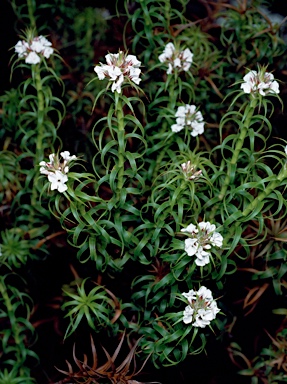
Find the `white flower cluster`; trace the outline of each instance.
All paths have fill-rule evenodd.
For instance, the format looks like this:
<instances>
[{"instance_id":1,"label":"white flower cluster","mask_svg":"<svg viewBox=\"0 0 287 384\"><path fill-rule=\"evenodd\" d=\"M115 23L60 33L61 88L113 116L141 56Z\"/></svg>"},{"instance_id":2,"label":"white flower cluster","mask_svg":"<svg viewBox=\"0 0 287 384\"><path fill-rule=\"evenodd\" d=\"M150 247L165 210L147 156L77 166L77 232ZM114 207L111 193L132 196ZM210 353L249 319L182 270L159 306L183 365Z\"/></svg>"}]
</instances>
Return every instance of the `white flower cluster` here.
<instances>
[{"instance_id":1,"label":"white flower cluster","mask_svg":"<svg viewBox=\"0 0 287 384\"><path fill-rule=\"evenodd\" d=\"M190 224L185 228L181 229L181 232L188 233L189 237L185 241L185 250L188 256L196 256L195 264L199 266L204 266L210 262L210 253L205 250L210 250L212 246L215 246L221 248L223 244L223 238L221 234L215 231L216 227L215 225L208 222L200 222L197 226Z\"/></svg>"},{"instance_id":2,"label":"white flower cluster","mask_svg":"<svg viewBox=\"0 0 287 384\"><path fill-rule=\"evenodd\" d=\"M18 55L19 58L25 58L25 62L28 64L38 64L41 60L41 56L46 57L44 58L49 58L52 53L53 55L54 49L51 47L52 43L45 38L46 37L42 36L35 37L29 42L22 40L18 41L15 47L15 51Z\"/></svg>"},{"instance_id":3,"label":"white flower cluster","mask_svg":"<svg viewBox=\"0 0 287 384\"><path fill-rule=\"evenodd\" d=\"M213 298L211 291L202 285L198 291L192 290L186 293L182 293L183 296L188 299L189 305L185 309L183 313L183 321L186 325L191 323L195 327L199 327L203 328L210 324L211 321L215 319L217 314L220 310L218 307L216 302Z\"/></svg>"},{"instance_id":4,"label":"white flower cluster","mask_svg":"<svg viewBox=\"0 0 287 384\"><path fill-rule=\"evenodd\" d=\"M93 69L97 74L100 81L106 78L112 82L112 86L111 88L112 92L116 91L121 94L121 87L125 80L134 82L135 84L139 84L141 80L140 77L141 69L139 68L141 64L134 55L126 55L121 51L116 54L108 54L105 56L107 64L103 64L101 63Z\"/></svg>"},{"instance_id":5,"label":"white flower cluster","mask_svg":"<svg viewBox=\"0 0 287 384\"><path fill-rule=\"evenodd\" d=\"M52 154L49 155L49 162L42 161L39 163L40 167L40 173L48 176L48 179L51 184L51 190L57 190L62 193L68 189L66 183L68 179L67 173L69 172L69 164L72 160L76 160L78 158L74 155L71 156L69 151L65 151L60 153L61 157L64 160L60 162L58 155Z\"/></svg>"},{"instance_id":6,"label":"white flower cluster","mask_svg":"<svg viewBox=\"0 0 287 384\"><path fill-rule=\"evenodd\" d=\"M168 63L168 67L167 74L171 74L175 68L178 68L178 70L183 71L188 71L193 61L193 53L187 48L182 51L177 51L173 43L172 44L171 42L166 45L164 50L162 54L158 56L161 63Z\"/></svg>"},{"instance_id":7,"label":"white flower cluster","mask_svg":"<svg viewBox=\"0 0 287 384\"><path fill-rule=\"evenodd\" d=\"M279 83L274 80L274 74L266 72L262 69L262 70L258 72L253 70L248 73L243 77L244 83L241 84L241 89L243 89L244 93L259 94L263 96L269 93L279 94Z\"/></svg>"},{"instance_id":8,"label":"white flower cluster","mask_svg":"<svg viewBox=\"0 0 287 384\"><path fill-rule=\"evenodd\" d=\"M195 180L199 178L201 176L202 172L201 170L196 171L196 166L191 163L191 161L187 161L186 163L182 163L181 165L182 171L184 174L187 180Z\"/></svg>"},{"instance_id":9,"label":"white flower cluster","mask_svg":"<svg viewBox=\"0 0 287 384\"><path fill-rule=\"evenodd\" d=\"M190 105L186 104L185 106L179 106L175 115L176 119L176 124L171 125L171 130L176 133L180 131L186 127L191 127L192 129L191 133L190 134L194 137L204 132L204 124L203 117L200 111L196 111L196 106L194 105Z\"/></svg>"}]
</instances>

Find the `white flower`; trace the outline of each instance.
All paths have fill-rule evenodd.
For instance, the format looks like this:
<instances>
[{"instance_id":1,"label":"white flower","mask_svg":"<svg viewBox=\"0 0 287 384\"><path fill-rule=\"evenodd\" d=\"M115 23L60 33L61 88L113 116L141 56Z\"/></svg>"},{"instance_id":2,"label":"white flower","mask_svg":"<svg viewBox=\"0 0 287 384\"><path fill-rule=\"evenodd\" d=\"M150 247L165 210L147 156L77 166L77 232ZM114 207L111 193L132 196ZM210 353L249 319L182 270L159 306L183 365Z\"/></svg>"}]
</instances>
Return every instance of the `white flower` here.
<instances>
[{"instance_id":1,"label":"white flower","mask_svg":"<svg viewBox=\"0 0 287 384\"><path fill-rule=\"evenodd\" d=\"M216 302L213 298L212 294L210 290L203 286L197 291L191 290L186 293L181 294L186 298L187 298L189 305L185 307L185 309L183 312L183 321L186 325L192 323L193 326L203 328L210 324L211 321L215 319L217 314L220 310L218 307Z\"/></svg>"},{"instance_id":2,"label":"white flower","mask_svg":"<svg viewBox=\"0 0 287 384\"><path fill-rule=\"evenodd\" d=\"M191 234L195 233L198 233L198 228L193 224L189 224L186 228L182 228L181 231L182 232L193 233Z\"/></svg>"},{"instance_id":3,"label":"white flower","mask_svg":"<svg viewBox=\"0 0 287 384\"><path fill-rule=\"evenodd\" d=\"M286 156L287 154L287 144L284 149L285 151Z\"/></svg>"},{"instance_id":4,"label":"white flower","mask_svg":"<svg viewBox=\"0 0 287 384\"><path fill-rule=\"evenodd\" d=\"M180 68L181 66L181 61L179 57L178 57L174 59L173 62L173 67L176 68L176 67Z\"/></svg>"},{"instance_id":5,"label":"white flower","mask_svg":"<svg viewBox=\"0 0 287 384\"><path fill-rule=\"evenodd\" d=\"M44 161L42 161L39 163L40 167L40 173L46 175L47 175L51 172L47 169L47 163Z\"/></svg>"},{"instance_id":6,"label":"white flower","mask_svg":"<svg viewBox=\"0 0 287 384\"><path fill-rule=\"evenodd\" d=\"M31 50L37 53L40 53L44 48L43 44L42 44L38 38L37 38L33 39L33 40L30 46L30 48Z\"/></svg>"},{"instance_id":7,"label":"white flower","mask_svg":"<svg viewBox=\"0 0 287 384\"><path fill-rule=\"evenodd\" d=\"M201 286L199 290L197 291L197 295L208 301L211 301L213 299L211 290L207 289L205 286Z\"/></svg>"},{"instance_id":8,"label":"white flower","mask_svg":"<svg viewBox=\"0 0 287 384\"><path fill-rule=\"evenodd\" d=\"M140 68L131 67L129 71L129 77L135 84L139 84L141 80L139 77L139 76L141 72Z\"/></svg>"},{"instance_id":9,"label":"white flower","mask_svg":"<svg viewBox=\"0 0 287 384\"><path fill-rule=\"evenodd\" d=\"M38 38L43 47L51 47L52 45L52 43L43 36L41 34Z\"/></svg>"},{"instance_id":10,"label":"white flower","mask_svg":"<svg viewBox=\"0 0 287 384\"><path fill-rule=\"evenodd\" d=\"M262 69L258 72L253 70L246 74L243 78L244 82L241 85L241 89L243 89L244 93L259 94L263 96L267 95L268 93L279 94L279 83L274 80L274 74L270 73L264 71L266 70Z\"/></svg>"},{"instance_id":11,"label":"white flower","mask_svg":"<svg viewBox=\"0 0 287 384\"><path fill-rule=\"evenodd\" d=\"M186 324L188 324L192 322L193 321L193 317L194 309L190 306L186 306L186 307L183 313L183 322Z\"/></svg>"},{"instance_id":12,"label":"white flower","mask_svg":"<svg viewBox=\"0 0 287 384\"><path fill-rule=\"evenodd\" d=\"M53 50L55 49L51 48L52 43L48 41L45 37L41 35L42 36L36 37L33 39L31 44L30 47L31 50L37 52L37 53L41 53L44 57L49 58L52 53L55 51Z\"/></svg>"},{"instance_id":13,"label":"white flower","mask_svg":"<svg viewBox=\"0 0 287 384\"><path fill-rule=\"evenodd\" d=\"M204 123L193 122L195 123L191 124L191 125L193 129L190 134L191 134L191 136L195 137L204 132Z\"/></svg>"},{"instance_id":14,"label":"white flower","mask_svg":"<svg viewBox=\"0 0 287 384\"><path fill-rule=\"evenodd\" d=\"M112 92L117 91L119 93L121 93L121 85L123 84L124 80L124 76L122 74L116 79L111 79L116 81L113 82L113 83L111 88Z\"/></svg>"},{"instance_id":15,"label":"white flower","mask_svg":"<svg viewBox=\"0 0 287 384\"><path fill-rule=\"evenodd\" d=\"M204 328L205 326L210 324L210 323L214 318L213 313L211 310L207 309L199 309L198 311L198 315L194 323L193 322L193 326L198 327Z\"/></svg>"},{"instance_id":16,"label":"white flower","mask_svg":"<svg viewBox=\"0 0 287 384\"><path fill-rule=\"evenodd\" d=\"M199 266L204 266L210 262L210 250L212 246L216 247L221 248L223 244L223 238L221 234L215 231L217 227L209 222L201 222L196 226L193 224L189 224L186 228L182 228L180 232L188 233L189 237L185 239L185 243L184 247L186 252L188 256L196 256L195 264Z\"/></svg>"},{"instance_id":17,"label":"white flower","mask_svg":"<svg viewBox=\"0 0 287 384\"><path fill-rule=\"evenodd\" d=\"M178 132L185 128L186 127L191 128L191 130L190 134L194 137L204 132L204 124L203 117L200 111L196 111L196 106L194 105L190 105L186 104L185 106L179 106L175 114L176 120L176 124L171 125L171 130L174 132Z\"/></svg>"},{"instance_id":18,"label":"white flower","mask_svg":"<svg viewBox=\"0 0 287 384\"><path fill-rule=\"evenodd\" d=\"M184 125L180 124L174 124L171 126L171 130L175 133L176 133L180 132L183 128L184 130Z\"/></svg>"},{"instance_id":19,"label":"white flower","mask_svg":"<svg viewBox=\"0 0 287 384\"><path fill-rule=\"evenodd\" d=\"M28 43L22 40L23 41L18 41L16 45L15 46L15 52L18 53L18 57L21 58L27 55L27 50L29 46Z\"/></svg>"},{"instance_id":20,"label":"white flower","mask_svg":"<svg viewBox=\"0 0 287 384\"><path fill-rule=\"evenodd\" d=\"M184 50L182 55L183 65L182 67L184 71L188 71L193 61L193 54L188 48Z\"/></svg>"},{"instance_id":21,"label":"white flower","mask_svg":"<svg viewBox=\"0 0 287 384\"><path fill-rule=\"evenodd\" d=\"M166 45L162 54L160 55L159 56L159 61L163 63L164 62L172 58L173 54L174 54L175 50L174 44L170 42Z\"/></svg>"},{"instance_id":22,"label":"white flower","mask_svg":"<svg viewBox=\"0 0 287 384\"><path fill-rule=\"evenodd\" d=\"M48 48L44 48L44 51L43 49L42 53L45 58L49 58L54 51L54 49L50 47L46 47Z\"/></svg>"},{"instance_id":23,"label":"white flower","mask_svg":"<svg viewBox=\"0 0 287 384\"><path fill-rule=\"evenodd\" d=\"M36 64L40 63L41 59L39 55L36 53L32 51L33 52L28 52L30 53L26 56L25 61L28 64Z\"/></svg>"},{"instance_id":24,"label":"white flower","mask_svg":"<svg viewBox=\"0 0 287 384\"><path fill-rule=\"evenodd\" d=\"M185 119L186 118L186 114L188 111L188 109L190 113L194 113L196 108L194 107L196 106L190 105L187 105L183 106L179 106L175 114L175 117L179 117L180 119L180 117Z\"/></svg>"},{"instance_id":25,"label":"white flower","mask_svg":"<svg viewBox=\"0 0 287 384\"><path fill-rule=\"evenodd\" d=\"M199 246L198 242L196 238L192 239L193 238L189 238L185 240L185 250L188 255L189 256L193 256L197 253Z\"/></svg>"},{"instance_id":26,"label":"white flower","mask_svg":"<svg viewBox=\"0 0 287 384\"><path fill-rule=\"evenodd\" d=\"M139 68L141 64L141 62L135 57L137 56L131 55L127 55L125 61L126 61L126 65L134 68Z\"/></svg>"},{"instance_id":27,"label":"white flower","mask_svg":"<svg viewBox=\"0 0 287 384\"><path fill-rule=\"evenodd\" d=\"M50 162L41 161L39 164L40 166L40 173L43 174L47 175L55 170L58 167L55 167L54 160L55 156L54 154L50 154L49 157Z\"/></svg>"},{"instance_id":28,"label":"white flower","mask_svg":"<svg viewBox=\"0 0 287 384\"><path fill-rule=\"evenodd\" d=\"M158 58L161 63L167 63L168 67L167 74L171 74L176 67L179 71L188 71L192 63L193 59L193 53L187 48L182 51L175 48L174 44L170 42L166 45L162 54L160 54Z\"/></svg>"},{"instance_id":29,"label":"white flower","mask_svg":"<svg viewBox=\"0 0 287 384\"><path fill-rule=\"evenodd\" d=\"M69 151L64 151L60 153L61 157L66 161L69 162L67 161L75 160L78 158L74 155L71 156Z\"/></svg>"},{"instance_id":30,"label":"white flower","mask_svg":"<svg viewBox=\"0 0 287 384\"><path fill-rule=\"evenodd\" d=\"M119 53L113 54L110 53L105 56L106 62L108 64L100 64L94 68L94 70L98 76L99 80L106 78L113 83L111 87L112 92L116 92L121 93L121 87L125 81L129 82L131 81L138 85L141 81L140 77L141 70L139 67L142 63L133 55L126 55L120 50Z\"/></svg>"},{"instance_id":31,"label":"white flower","mask_svg":"<svg viewBox=\"0 0 287 384\"><path fill-rule=\"evenodd\" d=\"M116 65L116 63L119 57L119 53L115 53L117 54L109 54L105 55L105 57L106 61L109 66Z\"/></svg>"},{"instance_id":32,"label":"white flower","mask_svg":"<svg viewBox=\"0 0 287 384\"><path fill-rule=\"evenodd\" d=\"M168 67L167 74L171 74L173 71L173 65L170 63L168 63Z\"/></svg>"},{"instance_id":33,"label":"white flower","mask_svg":"<svg viewBox=\"0 0 287 384\"><path fill-rule=\"evenodd\" d=\"M118 67L110 66L106 66L109 68L107 70L108 74L109 78L110 76L110 80L114 81L118 80L118 78L122 76L123 79L123 77L122 72L120 68Z\"/></svg>"},{"instance_id":34,"label":"white flower","mask_svg":"<svg viewBox=\"0 0 287 384\"><path fill-rule=\"evenodd\" d=\"M98 66L94 68L94 71L97 73L99 80L103 80L106 76L108 73L108 72L107 68L104 68L109 66L105 65L100 65L102 66Z\"/></svg>"},{"instance_id":35,"label":"white flower","mask_svg":"<svg viewBox=\"0 0 287 384\"><path fill-rule=\"evenodd\" d=\"M203 247L199 246L197 250L196 255L195 264L198 266L204 266L208 264L209 264L210 260L210 253L207 252L203 250Z\"/></svg>"},{"instance_id":36,"label":"white flower","mask_svg":"<svg viewBox=\"0 0 287 384\"><path fill-rule=\"evenodd\" d=\"M203 231L203 230L207 232L205 233L209 233L208 234L212 232L216 229L216 226L215 225L210 223L211 222L200 222L198 225L199 228Z\"/></svg>"},{"instance_id":37,"label":"white flower","mask_svg":"<svg viewBox=\"0 0 287 384\"><path fill-rule=\"evenodd\" d=\"M53 164L55 160L55 154L53 153L49 155L49 159L51 164Z\"/></svg>"},{"instance_id":38,"label":"white flower","mask_svg":"<svg viewBox=\"0 0 287 384\"><path fill-rule=\"evenodd\" d=\"M217 247L221 248L223 244L223 238L221 234L217 232L215 232L211 235L210 239L210 243L214 246L218 246Z\"/></svg>"},{"instance_id":39,"label":"white flower","mask_svg":"<svg viewBox=\"0 0 287 384\"><path fill-rule=\"evenodd\" d=\"M68 180L68 179L67 175L58 170L57 169L54 173L50 172L48 175L48 179L51 183L51 190L53 190L57 189L61 193L67 190L68 188L66 184L65 184Z\"/></svg>"},{"instance_id":40,"label":"white flower","mask_svg":"<svg viewBox=\"0 0 287 384\"><path fill-rule=\"evenodd\" d=\"M196 300L196 291L194 290L189 290L188 292L184 293L182 293L183 296L188 299L189 303L190 302L194 300Z\"/></svg>"}]
</instances>

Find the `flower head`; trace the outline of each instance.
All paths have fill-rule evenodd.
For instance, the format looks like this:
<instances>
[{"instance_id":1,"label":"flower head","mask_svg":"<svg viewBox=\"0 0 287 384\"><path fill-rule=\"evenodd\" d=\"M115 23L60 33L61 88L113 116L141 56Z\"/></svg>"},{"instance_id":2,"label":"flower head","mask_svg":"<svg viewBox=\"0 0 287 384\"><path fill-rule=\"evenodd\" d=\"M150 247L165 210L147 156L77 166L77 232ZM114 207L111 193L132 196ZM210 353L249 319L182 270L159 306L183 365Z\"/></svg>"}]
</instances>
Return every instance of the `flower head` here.
<instances>
[{"instance_id":1,"label":"flower head","mask_svg":"<svg viewBox=\"0 0 287 384\"><path fill-rule=\"evenodd\" d=\"M171 74L176 68L180 71L188 71L193 61L193 53L187 48L183 50L177 50L174 45L173 43L169 42L165 47L163 52L159 57L159 61L162 63L167 63L168 67L167 74Z\"/></svg>"},{"instance_id":2,"label":"flower head","mask_svg":"<svg viewBox=\"0 0 287 384\"><path fill-rule=\"evenodd\" d=\"M45 38L44 36L40 35L40 36L28 39L28 41L22 40L18 41L15 47L15 53L17 53L19 58L25 58L25 62L28 64L38 64L41 60L42 57L49 58L54 51L55 50L51 47L52 43Z\"/></svg>"},{"instance_id":3,"label":"flower head","mask_svg":"<svg viewBox=\"0 0 287 384\"><path fill-rule=\"evenodd\" d=\"M186 163L182 163L181 165L182 171L184 175L187 180L195 180L199 178L201 176L202 172L201 170L197 171L196 170L196 166L191 163L191 161L187 161Z\"/></svg>"},{"instance_id":4,"label":"flower head","mask_svg":"<svg viewBox=\"0 0 287 384\"><path fill-rule=\"evenodd\" d=\"M116 92L121 93L121 87L124 82L132 82L138 85L141 81L140 76L141 71L140 67L141 63L134 55L126 55L121 51L116 54L108 54L105 56L107 65L101 63L93 69L98 75L99 80L106 78L113 83L111 88L112 92Z\"/></svg>"},{"instance_id":5,"label":"flower head","mask_svg":"<svg viewBox=\"0 0 287 384\"><path fill-rule=\"evenodd\" d=\"M191 129L191 130L190 134L194 137L204 132L204 124L203 117L200 111L197 111L195 105L189 105L187 104L183 106L179 106L175 115L176 119L176 123L171 126L172 131L176 133L180 131L186 127Z\"/></svg>"},{"instance_id":6,"label":"flower head","mask_svg":"<svg viewBox=\"0 0 287 384\"><path fill-rule=\"evenodd\" d=\"M241 89L243 89L244 93L249 93L255 96L259 94L265 96L268 94L279 94L279 83L274 80L274 74L267 72L262 68L258 72L254 70L247 73L243 78L244 82L241 85Z\"/></svg>"},{"instance_id":7,"label":"flower head","mask_svg":"<svg viewBox=\"0 0 287 384\"><path fill-rule=\"evenodd\" d=\"M186 325L191 323L195 327L199 327L203 328L210 324L211 321L216 318L217 313L220 311L215 300L213 298L211 291L202 285L198 291L192 290L186 293L181 294L188 300L188 305L185 309L183 313L183 321Z\"/></svg>"},{"instance_id":8,"label":"flower head","mask_svg":"<svg viewBox=\"0 0 287 384\"><path fill-rule=\"evenodd\" d=\"M215 225L208 222L201 222L196 226L193 224L188 225L186 228L182 228L181 232L187 233L189 237L185 241L185 250L188 256L196 256L195 264L199 266L204 266L210 262L210 254L209 250L214 246L220 248L222 247L223 243L223 238L221 234L215 231L216 227Z\"/></svg>"},{"instance_id":9,"label":"flower head","mask_svg":"<svg viewBox=\"0 0 287 384\"><path fill-rule=\"evenodd\" d=\"M51 184L51 190L57 189L61 194L68 189L66 183L68 179L67 173L69 172L69 166L70 162L78 158L74 155L71 156L69 151L64 151L60 153L62 160L60 160L58 154L53 154L55 153L49 155L49 162L42 161L39 163L40 167L40 173L46 175L48 179Z\"/></svg>"}]
</instances>

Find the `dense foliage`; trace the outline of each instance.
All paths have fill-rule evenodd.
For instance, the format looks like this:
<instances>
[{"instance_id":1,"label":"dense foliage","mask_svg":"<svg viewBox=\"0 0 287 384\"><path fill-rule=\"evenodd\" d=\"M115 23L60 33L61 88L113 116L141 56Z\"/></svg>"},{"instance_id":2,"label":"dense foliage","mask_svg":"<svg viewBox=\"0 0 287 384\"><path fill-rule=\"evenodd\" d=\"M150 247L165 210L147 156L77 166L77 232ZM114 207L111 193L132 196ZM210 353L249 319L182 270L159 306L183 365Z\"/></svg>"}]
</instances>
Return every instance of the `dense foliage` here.
<instances>
[{"instance_id":1,"label":"dense foliage","mask_svg":"<svg viewBox=\"0 0 287 384\"><path fill-rule=\"evenodd\" d=\"M116 4L96 1L34 0L11 0L7 6L14 24L1 101L0 150L0 269L0 329L2 350L0 354L0 384L53 383L137 383L143 381L170 383L173 374L178 382L189 382L191 369L196 383L287 383L286 339L287 211L286 196L287 174L287 138L284 125L286 96L286 32L284 15L276 13L276 1L242 0L221 2L178 0L125 0Z\"/></svg>"}]
</instances>

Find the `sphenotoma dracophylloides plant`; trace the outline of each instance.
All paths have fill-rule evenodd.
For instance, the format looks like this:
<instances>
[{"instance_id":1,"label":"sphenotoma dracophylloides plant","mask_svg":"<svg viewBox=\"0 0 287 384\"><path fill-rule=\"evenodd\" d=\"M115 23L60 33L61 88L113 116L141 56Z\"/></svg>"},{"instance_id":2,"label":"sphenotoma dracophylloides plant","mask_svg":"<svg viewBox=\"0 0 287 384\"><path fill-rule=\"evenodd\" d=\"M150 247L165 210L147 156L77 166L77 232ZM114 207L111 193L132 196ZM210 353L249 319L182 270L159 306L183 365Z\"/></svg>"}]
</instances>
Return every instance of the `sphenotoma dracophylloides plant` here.
<instances>
[{"instance_id":1,"label":"sphenotoma dracophylloides plant","mask_svg":"<svg viewBox=\"0 0 287 384\"><path fill-rule=\"evenodd\" d=\"M0 138L8 136L0 153L0 190L6 227L0 227L0 260L4 278L0 281L2 318L11 325L11 330L4 329L2 345L7 358L0 379L17 383L17 374L33 383L29 366L38 357L30 349L29 335L33 333L30 297L12 286L15 271L31 279L33 262L65 248L74 280L69 282L66 273L56 296L57 304L46 305L57 309L63 339L74 339L91 334L94 363L96 354L93 336L123 339L126 335L131 349L124 364L108 373L110 382L116 382L120 371L126 383L132 380L126 371L136 350L141 359L150 359L155 368L176 365L185 361L190 355L202 354L202 360L210 339L214 340L229 332L234 320L226 298L231 277L242 271L251 273L255 285L242 300L251 313L267 290L277 296L286 294L286 228L287 142L273 135L272 117L281 109L282 84L276 78L273 59L264 62L260 46L269 43L274 57L283 50L278 29L271 26L253 4L242 2L237 6L231 4L226 11L234 24L222 12L224 5L209 4L214 11L204 26L186 19L191 6L189 0L178 0L175 7L169 0L125 1L125 41L94 56L91 46L94 10L90 8L78 15L70 9L66 18L77 28L72 35L85 37L85 43L67 41L72 27L59 21L65 49L69 52L69 43L77 48L80 56L66 63L58 54L56 34L46 34L47 23L37 30L37 3L29 0L23 9L30 24L13 48L12 71L23 77L18 87L0 97L6 124ZM101 369L110 368L120 350L119 346L112 357L104 350L109 363L93 371L87 364L87 356L81 361L74 357L79 373L68 362L69 372L58 370L67 376L62 382L76 382L81 379L102 381ZM80 127L86 134L86 143L80 143L64 129L66 108L71 124L86 120L80 113L90 114L88 124ZM77 71L83 71L79 89L70 81ZM208 32L220 27L217 46ZM234 360L241 348L234 345L227 350ZM256 19L261 27L255 34L247 29ZM268 371L265 362L250 365L248 374L261 364ZM59 0L59 10L64 14L66 3ZM243 34L239 26L250 33L251 43ZM275 315L286 314L282 309L273 308ZM264 356L278 356L271 348ZM268 369L276 379L282 374ZM133 31L134 37L130 41L127 31ZM65 93L64 82L68 82L69 91ZM96 35L108 42L102 32ZM225 52L220 44L231 46ZM63 241L54 240L63 235ZM275 332L281 337L285 332Z\"/></svg>"}]
</instances>

